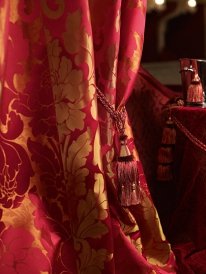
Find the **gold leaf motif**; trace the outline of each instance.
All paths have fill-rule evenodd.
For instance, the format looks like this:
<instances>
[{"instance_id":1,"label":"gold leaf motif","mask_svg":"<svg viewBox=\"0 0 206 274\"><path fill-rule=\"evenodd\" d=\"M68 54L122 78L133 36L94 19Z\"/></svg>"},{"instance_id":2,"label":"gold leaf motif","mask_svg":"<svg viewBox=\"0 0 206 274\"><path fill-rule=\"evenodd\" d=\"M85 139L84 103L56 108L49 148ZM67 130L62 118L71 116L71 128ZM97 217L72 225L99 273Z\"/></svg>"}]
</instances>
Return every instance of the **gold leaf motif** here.
<instances>
[{"instance_id":1,"label":"gold leaf motif","mask_svg":"<svg viewBox=\"0 0 206 274\"><path fill-rule=\"evenodd\" d=\"M79 48L78 53L75 58L75 62L77 65L86 64L87 64L88 68L88 72L87 79L89 79L89 82L93 84L94 82L94 60L93 53L94 51L93 46L92 39L91 35L87 34L85 29L83 34L82 32L81 40L78 41L81 47Z\"/></svg>"},{"instance_id":2,"label":"gold leaf motif","mask_svg":"<svg viewBox=\"0 0 206 274\"><path fill-rule=\"evenodd\" d=\"M136 44L136 49L133 50L133 55L131 56L124 56L122 59L122 64L124 68L124 73L125 71L124 77L117 79L121 82L119 82L120 89L125 89L131 78L130 73L137 73L139 66L142 49L143 38L142 38L136 31L131 34L134 37L130 37L132 45L135 41ZM124 101L125 103L125 99L123 96L121 104L119 105L121 106ZM133 39L134 41L132 41Z\"/></svg>"},{"instance_id":3,"label":"gold leaf motif","mask_svg":"<svg viewBox=\"0 0 206 274\"><path fill-rule=\"evenodd\" d=\"M19 92L23 92L29 79L28 75L26 74L21 74L15 73L17 74L14 74L13 78L13 82L15 89Z\"/></svg>"},{"instance_id":4,"label":"gold leaf motif","mask_svg":"<svg viewBox=\"0 0 206 274\"><path fill-rule=\"evenodd\" d=\"M132 71L136 73L137 70L139 66L141 53L142 45L142 40L140 35L136 32L135 31L133 35L136 43L136 51L135 49L132 57L130 60L130 68Z\"/></svg>"},{"instance_id":5,"label":"gold leaf motif","mask_svg":"<svg viewBox=\"0 0 206 274\"><path fill-rule=\"evenodd\" d=\"M62 139L64 136L69 134L76 129L83 130L84 124L84 119L86 115L82 110L87 103L87 96L84 95L88 93L88 85L86 80L83 80L83 74L82 70L73 68L71 60L65 56L59 57L62 50L57 39L49 42L48 47L48 52L50 64L50 72L52 83L55 102L57 120L60 138ZM85 96L85 99L82 97ZM47 36L49 38L48 33Z\"/></svg>"},{"instance_id":6,"label":"gold leaf motif","mask_svg":"<svg viewBox=\"0 0 206 274\"><path fill-rule=\"evenodd\" d=\"M97 120L97 103L95 98L94 98L91 103L91 114L94 120Z\"/></svg>"},{"instance_id":7,"label":"gold leaf motif","mask_svg":"<svg viewBox=\"0 0 206 274\"><path fill-rule=\"evenodd\" d=\"M77 210L78 222L74 226L74 231L76 239L95 238L99 238L108 233L108 229L106 225L100 221L107 218L108 214L107 210L108 208L108 204L106 196L103 175L100 173L96 173L94 177L95 179L94 190L89 190L87 195L85 199L80 200L78 206Z\"/></svg>"},{"instance_id":8,"label":"gold leaf motif","mask_svg":"<svg viewBox=\"0 0 206 274\"><path fill-rule=\"evenodd\" d=\"M69 147L69 148L67 156L67 167L71 172L75 172L77 169L81 168L85 165L87 158L87 157L92 150L91 139L91 135L89 129L87 129L87 131L82 134L75 140L72 143Z\"/></svg>"},{"instance_id":9,"label":"gold leaf motif","mask_svg":"<svg viewBox=\"0 0 206 274\"><path fill-rule=\"evenodd\" d=\"M74 232L76 236L76 238L80 239L91 238L100 238L104 235L108 233L108 229L107 226L98 219L99 215L99 207L101 206L99 201L94 195L93 191L90 190L87 195L86 199L84 200L80 200L77 211L78 221L74 230L76 233Z\"/></svg>"},{"instance_id":10,"label":"gold leaf motif","mask_svg":"<svg viewBox=\"0 0 206 274\"><path fill-rule=\"evenodd\" d=\"M45 246L43 245L41 240L42 230L37 229L35 225L35 210L37 210L36 206L32 203L30 197L29 198L27 194L24 199L19 206L20 207L14 208L4 208L1 220L7 227L12 227L16 229L21 228L22 228L26 231L30 231L29 232L34 238L35 239L33 245L39 249L45 254L49 251L45 250ZM55 232L51 232L48 236L54 239L54 234L55 236L55 240L59 239L59 237Z\"/></svg>"},{"instance_id":11,"label":"gold leaf motif","mask_svg":"<svg viewBox=\"0 0 206 274\"><path fill-rule=\"evenodd\" d=\"M138 231L139 229L139 228L136 222L134 220L134 225L129 226L122 223L121 224L122 230L123 230L125 235L129 235L130 234ZM127 212L128 214L128 215L131 213ZM131 217L129 216L128 217L131 219Z\"/></svg>"},{"instance_id":12,"label":"gold leaf motif","mask_svg":"<svg viewBox=\"0 0 206 274\"><path fill-rule=\"evenodd\" d=\"M149 197L143 192L142 191L143 197L141 205L141 208L139 208L139 225L144 228L141 232L141 236L143 247L143 253L144 255L151 264L162 266L166 265L170 256L171 248L168 242L167 242L163 233L158 214L156 210Z\"/></svg>"},{"instance_id":13,"label":"gold leaf motif","mask_svg":"<svg viewBox=\"0 0 206 274\"><path fill-rule=\"evenodd\" d=\"M114 182L115 172L114 174L114 169L112 164L112 160L114 157L114 150L113 148L107 152L106 155L106 160L108 164L107 165L107 174L112 181L113 182Z\"/></svg>"},{"instance_id":14,"label":"gold leaf motif","mask_svg":"<svg viewBox=\"0 0 206 274\"><path fill-rule=\"evenodd\" d=\"M135 240L132 239L131 241L132 243L141 255L142 252L142 248L143 249L141 241L141 237L140 237Z\"/></svg>"},{"instance_id":15,"label":"gold leaf motif","mask_svg":"<svg viewBox=\"0 0 206 274\"><path fill-rule=\"evenodd\" d=\"M95 96L94 96L96 91L95 87L92 85L90 85L89 90L90 97L92 98L91 101L91 111L90 109L92 117L94 120L97 120L97 101Z\"/></svg>"},{"instance_id":16,"label":"gold leaf motif","mask_svg":"<svg viewBox=\"0 0 206 274\"><path fill-rule=\"evenodd\" d=\"M101 172L103 169L102 164L101 151L100 138L100 134L99 127L96 131L94 142L94 146L93 153L94 154L93 159L93 165L97 165L99 168Z\"/></svg>"},{"instance_id":17,"label":"gold leaf motif","mask_svg":"<svg viewBox=\"0 0 206 274\"><path fill-rule=\"evenodd\" d=\"M74 132L75 129L79 129L82 130L84 126L84 119L86 115L85 113L78 109L74 109L72 105L71 104L67 105L69 106L68 112L69 116L67 120L66 119L66 124L67 128Z\"/></svg>"},{"instance_id":18,"label":"gold leaf motif","mask_svg":"<svg viewBox=\"0 0 206 274\"><path fill-rule=\"evenodd\" d=\"M35 208L31 202L28 198L24 198L23 202L21 202L21 205L17 208L13 209L7 208L9 209L4 208L2 217L2 221L3 221L5 225L11 225L16 228L21 227L23 227L29 230L31 230L34 226L34 222L33 213L35 209Z\"/></svg>"},{"instance_id":19,"label":"gold leaf motif","mask_svg":"<svg viewBox=\"0 0 206 274\"><path fill-rule=\"evenodd\" d=\"M52 80L56 80L54 79L59 68L60 60L60 55L62 51L62 49L59 45L59 41L57 39L51 40L51 38L50 34L47 29L46 34L46 38L48 43L47 47L48 55L50 63L51 69L51 74Z\"/></svg>"},{"instance_id":20,"label":"gold leaf motif","mask_svg":"<svg viewBox=\"0 0 206 274\"><path fill-rule=\"evenodd\" d=\"M80 10L76 10L78 11L71 13L70 12L67 18L66 25L66 31L63 35L64 43L65 47L70 54L78 53L75 57L74 61L76 65L80 66L82 64L87 64L88 68L88 73L87 78L90 83L90 84L94 82L94 65L93 48L92 37L86 32L85 28L81 26L82 16Z\"/></svg>"},{"instance_id":21,"label":"gold leaf motif","mask_svg":"<svg viewBox=\"0 0 206 274\"><path fill-rule=\"evenodd\" d=\"M108 54L111 72L110 71L110 76L109 78L111 82L111 86L109 87L114 88L115 88L116 84L117 76L117 56L116 45L112 45L108 50Z\"/></svg>"},{"instance_id":22,"label":"gold leaf motif","mask_svg":"<svg viewBox=\"0 0 206 274\"><path fill-rule=\"evenodd\" d=\"M90 274L101 274L104 267L105 261L107 261L109 254L108 256L107 251L106 249L102 249L96 250L92 249L86 241L82 241L78 243L78 245L80 244L82 248L81 253L79 256L78 268L79 272L79 273Z\"/></svg>"},{"instance_id":23,"label":"gold leaf motif","mask_svg":"<svg viewBox=\"0 0 206 274\"><path fill-rule=\"evenodd\" d=\"M68 149L68 144L64 146L63 153L63 157L65 165L65 170L68 171L68 182L75 190L75 194L79 196L84 195L86 191L85 186L85 178L89 173L88 169L84 167L86 163L88 155L92 150L91 142L91 138L89 130L87 130L74 141L72 143Z\"/></svg>"},{"instance_id":24,"label":"gold leaf motif","mask_svg":"<svg viewBox=\"0 0 206 274\"><path fill-rule=\"evenodd\" d=\"M5 47L6 43L5 43L8 38L6 37L6 33L7 15L9 8L9 1L4 1L3 6L0 7L0 69L1 71L5 70L3 69L5 65L5 55L6 49Z\"/></svg>"},{"instance_id":25,"label":"gold leaf motif","mask_svg":"<svg viewBox=\"0 0 206 274\"><path fill-rule=\"evenodd\" d=\"M166 265L168 261L171 251L171 249L168 243L169 242L157 242L153 244L150 249L144 249L143 247L143 253L146 257L148 262L154 265L157 265L162 267Z\"/></svg>"},{"instance_id":26,"label":"gold leaf motif","mask_svg":"<svg viewBox=\"0 0 206 274\"><path fill-rule=\"evenodd\" d=\"M94 179L95 177L94 191L95 195L98 200L98 218L99 220L103 220L107 218L108 214L107 209L108 211L108 203L105 188L105 182L102 174L100 173L95 173Z\"/></svg>"},{"instance_id":27,"label":"gold leaf motif","mask_svg":"<svg viewBox=\"0 0 206 274\"><path fill-rule=\"evenodd\" d=\"M142 209L141 208L143 218L141 218L141 222L143 222L145 227L149 228L150 229L145 229L148 231L145 233L149 233L148 237L144 237L145 239L149 239L154 238L156 242L157 241L165 241L166 239L161 227L159 217L157 211L154 206L149 197L143 190L142 192L143 198L141 203ZM143 244L146 246L147 245L147 241Z\"/></svg>"},{"instance_id":28,"label":"gold leaf motif","mask_svg":"<svg viewBox=\"0 0 206 274\"><path fill-rule=\"evenodd\" d=\"M19 0L12 0L14 1L10 1L10 21L14 24L18 21L19 17L18 10Z\"/></svg>"},{"instance_id":29,"label":"gold leaf motif","mask_svg":"<svg viewBox=\"0 0 206 274\"><path fill-rule=\"evenodd\" d=\"M40 234L41 232L37 229L36 228L34 222L34 213L36 208L33 204L28 196L25 196L24 200L22 201L20 206L16 208L8 209L4 208L3 212L2 219L1 219L4 224L9 227L11 226L15 228L23 228L31 233L32 235L35 239L35 246L42 250L44 253L45 249L40 239Z\"/></svg>"}]
</instances>

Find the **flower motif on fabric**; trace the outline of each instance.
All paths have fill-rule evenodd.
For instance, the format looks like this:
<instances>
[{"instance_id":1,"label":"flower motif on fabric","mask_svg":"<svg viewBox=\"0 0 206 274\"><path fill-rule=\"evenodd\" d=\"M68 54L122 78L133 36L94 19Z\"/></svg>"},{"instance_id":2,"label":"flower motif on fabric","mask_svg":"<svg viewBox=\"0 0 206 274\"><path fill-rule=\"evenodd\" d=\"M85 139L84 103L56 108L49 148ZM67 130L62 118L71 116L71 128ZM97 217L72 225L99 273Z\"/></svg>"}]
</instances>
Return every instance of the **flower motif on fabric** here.
<instances>
[{"instance_id":1,"label":"flower motif on fabric","mask_svg":"<svg viewBox=\"0 0 206 274\"><path fill-rule=\"evenodd\" d=\"M94 189L95 193L90 189L85 199L80 200L78 205L77 212L78 220L76 224L73 224L73 232L76 239L82 239L91 238L95 239L99 238L108 233L108 227L102 222L107 218L108 214L108 204L104 188L104 182L102 174L95 174L95 184Z\"/></svg>"},{"instance_id":2,"label":"flower motif on fabric","mask_svg":"<svg viewBox=\"0 0 206 274\"><path fill-rule=\"evenodd\" d=\"M93 46L92 31L88 26L90 21L89 14L85 14L88 16L83 17L80 9L76 11L68 14L66 22L66 31L63 35L64 46L66 50L70 55L74 56L74 64L79 67L81 67L82 72L84 76L84 79L88 79L88 85L93 85L95 80L94 73L94 55L93 57L94 51ZM93 97L93 93L91 93L90 96ZM85 92L86 93L89 91Z\"/></svg>"},{"instance_id":3,"label":"flower motif on fabric","mask_svg":"<svg viewBox=\"0 0 206 274\"><path fill-rule=\"evenodd\" d=\"M56 109L57 119L58 124L61 129L61 133L69 133L77 129L82 130L84 126L84 122L85 114L82 110L86 103L82 100L84 87L85 84L83 80L83 76L82 71L74 68L73 67L71 60L64 56L60 56L62 50L59 45L59 41L55 40L49 45L49 52L51 71L51 76Z\"/></svg>"},{"instance_id":4,"label":"flower motif on fabric","mask_svg":"<svg viewBox=\"0 0 206 274\"><path fill-rule=\"evenodd\" d=\"M26 230L21 228L15 228L9 227L8 229L3 231L0 236L0 258L1 256L0 265L0 273L17 273L26 274L30 273L34 274L38 274L49 269L49 263L46 257L39 248L35 246L34 239L32 235Z\"/></svg>"},{"instance_id":5,"label":"flower motif on fabric","mask_svg":"<svg viewBox=\"0 0 206 274\"><path fill-rule=\"evenodd\" d=\"M20 202L23 200L24 196L28 189L31 176L32 178L33 173L29 158L26 152L23 147L19 144L12 141L15 137L16 139L22 131L22 122L19 117L13 112L11 112L9 118L5 127L7 131L0 134L0 180L1 184L0 193L0 203L3 207L8 208L13 208L19 206ZM15 131L14 128L11 129L12 124L15 124Z\"/></svg>"},{"instance_id":6,"label":"flower motif on fabric","mask_svg":"<svg viewBox=\"0 0 206 274\"><path fill-rule=\"evenodd\" d=\"M84 273L93 274L93 273L97 274L101 274L103 269L104 269L104 264L106 260L109 260L110 255L108 254L108 250L102 248L97 250L93 249L86 241L81 241L83 242L79 243L79 247L80 247L82 252L81 253L79 257L78 263L78 267L79 273Z\"/></svg>"},{"instance_id":7,"label":"flower motif on fabric","mask_svg":"<svg viewBox=\"0 0 206 274\"><path fill-rule=\"evenodd\" d=\"M99 239L108 233L108 228L105 222L108 217L108 203L106 195L103 175L100 173L95 173L94 176L95 182L94 186L94 190L89 190L87 195L85 199L80 200L77 208L77 212L78 220L72 224L72 229L74 236L74 246L79 254L78 267L81 274L84 269L85 273L90 273L101 274L104 267L104 262L109 259L109 250L105 248L95 249L89 244L88 239Z\"/></svg>"}]
</instances>

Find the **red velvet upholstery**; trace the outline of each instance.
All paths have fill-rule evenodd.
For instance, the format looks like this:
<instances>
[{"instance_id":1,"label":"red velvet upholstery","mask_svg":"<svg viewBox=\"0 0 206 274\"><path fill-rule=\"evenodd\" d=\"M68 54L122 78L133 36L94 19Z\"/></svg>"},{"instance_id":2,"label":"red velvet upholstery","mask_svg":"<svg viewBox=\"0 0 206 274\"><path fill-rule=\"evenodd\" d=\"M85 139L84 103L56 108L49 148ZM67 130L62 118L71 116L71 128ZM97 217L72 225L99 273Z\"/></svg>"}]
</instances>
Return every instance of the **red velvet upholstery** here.
<instances>
[{"instance_id":1,"label":"red velvet upholstery","mask_svg":"<svg viewBox=\"0 0 206 274\"><path fill-rule=\"evenodd\" d=\"M177 135L174 158L174 178L173 182L157 182L156 178L157 152L161 142L161 137L163 125L162 107L173 97L180 95L180 93L174 92L161 84L148 73L141 68L139 74L134 92L129 101L127 107L129 112L135 140L150 188L154 200L160 215L164 230L173 247L174 252L175 252L180 274L201 274L206 273L206 152L196 146L186 137L184 133L177 128ZM180 107L177 109L173 109L172 113L193 135L201 141L206 144L206 109L190 107Z\"/></svg>"}]
</instances>

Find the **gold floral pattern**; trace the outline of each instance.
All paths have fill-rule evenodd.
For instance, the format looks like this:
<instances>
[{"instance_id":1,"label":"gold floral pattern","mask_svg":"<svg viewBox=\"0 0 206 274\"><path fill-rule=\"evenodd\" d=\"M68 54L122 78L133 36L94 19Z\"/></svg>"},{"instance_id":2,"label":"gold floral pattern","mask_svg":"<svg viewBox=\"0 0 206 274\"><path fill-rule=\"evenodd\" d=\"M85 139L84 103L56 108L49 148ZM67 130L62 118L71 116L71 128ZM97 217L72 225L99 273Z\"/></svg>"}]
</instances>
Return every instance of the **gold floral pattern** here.
<instances>
[{"instance_id":1,"label":"gold floral pattern","mask_svg":"<svg viewBox=\"0 0 206 274\"><path fill-rule=\"evenodd\" d=\"M65 147L66 151L68 151L68 153L65 152L64 155L67 155L67 158L65 160L65 170L69 173L65 175L68 180L68 184L70 185L70 188L74 189L76 195L83 195L86 193L85 178L89 173L89 172L88 168L85 168L87 157L92 150L92 147L90 142L90 138L89 131L86 131L86 132L79 136L77 140L73 141L69 148Z\"/></svg>"},{"instance_id":2,"label":"gold floral pattern","mask_svg":"<svg viewBox=\"0 0 206 274\"><path fill-rule=\"evenodd\" d=\"M144 32L146 0L102 0L63 0L51 1L1 0L0 5L0 49L0 74L2 85L0 117L0 236L0 274L17 273L25 274L29 272L35 273L102 274L114 273L123 274L131 273L131 268L120 267L121 261L129 251L127 260L130 266L138 265L138 256L140 256L142 273L175 273L172 253L169 245L165 240L154 205L146 191L141 209L135 209L141 217L139 221L134 212L121 208L117 200L115 171L113 161L116 155L115 138L115 128L109 115L96 98L96 87L100 88L114 108L122 107L131 93L140 62ZM121 248L117 248L120 238L123 239Z\"/></svg>"},{"instance_id":3,"label":"gold floral pattern","mask_svg":"<svg viewBox=\"0 0 206 274\"><path fill-rule=\"evenodd\" d=\"M73 69L71 61L64 56L60 58L61 49L59 45L57 40L51 42L49 46L49 56L51 56L51 68L52 66L51 74L53 86L54 97L56 108L57 122L64 134L78 129L83 130L85 114L82 110L84 104L81 100L83 96L82 91L83 79L83 75L81 70Z\"/></svg>"}]
</instances>

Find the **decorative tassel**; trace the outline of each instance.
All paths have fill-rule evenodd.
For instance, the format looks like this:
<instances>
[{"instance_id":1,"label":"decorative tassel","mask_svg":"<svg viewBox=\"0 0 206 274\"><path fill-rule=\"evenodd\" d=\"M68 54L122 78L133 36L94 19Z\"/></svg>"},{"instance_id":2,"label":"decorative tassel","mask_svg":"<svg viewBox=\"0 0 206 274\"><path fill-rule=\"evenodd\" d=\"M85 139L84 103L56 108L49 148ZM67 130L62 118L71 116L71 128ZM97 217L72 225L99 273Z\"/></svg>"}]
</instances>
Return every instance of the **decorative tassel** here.
<instances>
[{"instance_id":1,"label":"decorative tassel","mask_svg":"<svg viewBox=\"0 0 206 274\"><path fill-rule=\"evenodd\" d=\"M167 144L171 145L172 143L172 145L176 143L176 129L175 129L173 121L172 122L171 117L169 117L163 130L162 137L162 144Z\"/></svg>"},{"instance_id":2,"label":"decorative tassel","mask_svg":"<svg viewBox=\"0 0 206 274\"><path fill-rule=\"evenodd\" d=\"M162 164L162 163L165 164L169 164L173 162L173 150L171 146L167 146L167 147L162 146L162 148L161 146L158 152L158 162Z\"/></svg>"},{"instance_id":3,"label":"decorative tassel","mask_svg":"<svg viewBox=\"0 0 206 274\"><path fill-rule=\"evenodd\" d=\"M201 83L200 78L197 73L196 73L193 78L190 85L189 86L187 92L187 103L190 104L203 104L204 102L204 95L203 88Z\"/></svg>"},{"instance_id":4,"label":"decorative tassel","mask_svg":"<svg viewBox=\"0 0 206 274\"><path fill-rule=\"evenodd\" d=\"M120 138L120 151L117 163L117 175L119 187L119 199L122 206L126 206L135 205L140 203L140 194L139 177L137 168L137 164L132 155L127 145L127 135L121 135Z\"/></svg>"},{"instance_id":5,"label":"decorative tassel","mask_svg":"<svg viewBox=\"0 0 206 274\"><path fill-rule=\"evenodd\" d=\"M162 137L162 141L161 146L158 151L158 155L157 159L158 163L157 170L157 180L160 181L168 181L172 180L173 176L172 172L173 156L173 148L176 142L176 130L173 122L170 114L169 117L163 130Z\"/></svg>"},{"instance_id":6,"label":"decorative tassel","mask_svg":"<svg viewBox=\"0 0 206 274\"><path fill-rule=\"evenodd\" d=\"M184 101L181 97L177 97L172 99L171 99L167 105L166 104L166 109L168 112L168 118L165 125L163 129L162 136L161 145L158 151L157 162L158 160L157 171L157 180L160 181L171 181L173 178L173 158L174 148L176 141L176 128L174 122L172 121L171 112L172 107L183 106L184 106Z\"/></svg>"},{"instance_id":7,"label":"decorative tassel","mask_svg":"<svg viewBox=\"0 0 206 274\"><path fill-rule=\"evenodd\" d=\"M134 159L132 154L127 145L127 135L123 134L125 133L126 107L119 108L121 109L115 110L114 108L108 101L104 94L100 90L100 89L96 87L97 95L98 98L102 104L108 112L113 120L120 137L120 150L118 159L116 167L117 169L117 182L118 194L120 202L122 206L127 206L136 205L140 203L141 189L139 183L139 175L137 166L137 162Z\"/></svg>"},{"instance_id":8,"label":"decorative tassel","mask_svg":"<svg viewBox=\"0 0 206 274\"><path fill-rule=\"evenodd\" d=\"M159 164L157 170L157 180L160 181L170 181L174 178L173 177L171 166L170 164L166 164L166 165Z\"/></svg>"}]
</instances>

